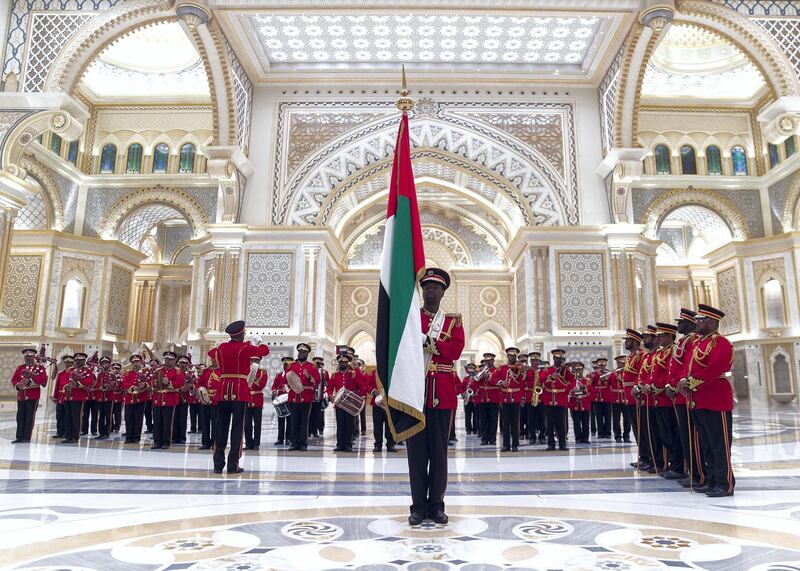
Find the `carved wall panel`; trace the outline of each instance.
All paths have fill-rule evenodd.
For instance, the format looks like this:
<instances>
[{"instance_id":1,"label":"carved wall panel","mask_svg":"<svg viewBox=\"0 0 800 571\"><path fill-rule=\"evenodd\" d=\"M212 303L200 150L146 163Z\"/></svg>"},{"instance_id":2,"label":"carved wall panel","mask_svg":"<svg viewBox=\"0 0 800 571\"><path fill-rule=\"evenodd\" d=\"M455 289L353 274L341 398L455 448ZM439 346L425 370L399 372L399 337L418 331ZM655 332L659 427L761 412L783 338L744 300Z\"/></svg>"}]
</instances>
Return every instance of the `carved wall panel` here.
<instances>
[{"instance_id":1,"label":"carved wall panel","mask_svg":"<svg viewBox=\"0 0 800 571\"><path fill-rule=\"evenodd\" d=\"M106 330L108 333L120 336L125 336L127 332L129 307L133 273L117 265L112 265L110 276L110 280L106 322Z\"/></svg>"},{"instance_id":2,"label":"carved wall panel","mask_svg":"<svg viewBox=\"0 0 800 571\"><path fill-rule=\"evenodd\" d=\"M294 255L290 252L251 252L247 254L245 316L246 323L254 327L287 327L291 326L292 295L294 279Z\"/></svg>"},{"instance_id":3,"label":"carved wall panel","mask_svg":"<svg viewBox=\"0 0 800 571\"><path fill-rule=\"evenodd\" d=\"M5 382L0 383L0 398L16 398L16 391L9 381L16 367L22 363L22 356L21 354L22 346L17 345L13 346L0 346L0 376Z\"/></svg>"},{"instance_id":4,"label":"carved wall panel","mask_svg":"<svg viewBox=\"0 0 800 571\"><path fill-rule=\"evenodd\" d=\"M325 329L325 333L332 338L335 334L335 317L336 307L337 285L336 273L333 268L330 259L326 265L325 280L325 301L324 306L325 316L324 321Z\"/></svg>"},{"instance_id":5,"label":"carved wall panel","mask_svg":"<svg viewBox=\"0 0 800 571\"><path fill-rule=\"evenodd\" d=\"M558 324L562 328L604 328L608 326L606 299L607 295L604 253L600 252L568 252L560 251L556 256L557 291L559 314Z\"/></svg>"},{"instance_id":6,"label":"carved wall panel","mask_svg":"<svg viewBox=\"0 0 800 571\"><path fill-rule=\"evenodd\" d=\"M722 334L729 335L742 332L742 321L740 309L740 296L737 269L735 266L721 271L716 274L719 304L720 309L725 312L726 316L720 323L720 330Z\"/></svg>"},{"instance_id":7,"label":"carved wall panel","mask_svg":"<svg viewBox=\"0 0 800 571\"><path fill-rule=\"evenodd\" d=\"M358 285L352 284L345 284L340 287L340 335L349 329L352 325L358 321L364 321L374 325L377 320L378 288L377 283L367 285L363 284Z\"/></svg>"},{"instance_id":8,"label":"carved wall panel","mask_svg":"<svg viewBox=\"0 0 800 571\"><path fill-rule=\"evenodd\" d=\"M769 275L776 277L785 286L786 282L785 261L783 257L754 261L752 264L755 288L759 288L763 284L762 282Z\"/></svg>"},{"instance_id":9,"label":"carved wall panel","mask_svg":"<svg viewBox=\"0 0 800 571\"><path fill-rule=\"evenodd\" d=\"M43 260L43 255L11 255L8 260L7 273L3 278L5 282L2 304L2 313L12 320L10 327L17 329L35 329L38 315L39 290Z\"/></svg>"},{"instance_id":10,"label":"carved wall panel","mask_svg":"<svg viewBox=\"0 0 800 571\"><path fill-rule=\"evenodd\" d=\"M762 345L763 359L767 380L768 395L784 395L797 394L796 386L794 348L792 343L786 342L787 343L769 344Z\"/></svg>"},{"instance_id":11,"label":"carved wall panel","mask_svg":"<svg viewBox=\"0 0 800 571\"><path fill-rule=\"evenodd\" d=\"M104 279L102 275L103 257L72 252L68 253L58 251L55 256L51 275L49 305L47 311L46 329L49 334L53 334L55 329L58 325L58 312L60 304L62 286L68 275L74 272L82 276L87 282L86 318L84 327L87 331L86 338L94 338L97 334L98 322L101 309L101 296Z\"/></svg>"},{"instance_id":12,"label":"carved wall panel","mask_svg":"<svg viewBox=\"0 0 800 571\"><path fill-rule=\"evenodd\" d=\"M514 283L516 298L516 322L518 334L523 334L528 331L528 321L527 316L528 312L527 295L527 275L524 258L519 267L515 272L515 285Z\"/></svg>"},{"instance_id":13,"label":"carved wall panel","mask_svg":"<svg viewBox=\"0 0 800 571\"><path fill-rule=\"evenodd\" d=\"M489 320L497 322L504 327L507 332L512 331L511 316L511 301L512 297L511 286L507 285L469 285L469 299L468 308L462 308L465 313L468 309L470 320L470 327L473 331L479 329L482 324ZM445 296L443 303L449 297Z\"/></svg>"}]
</instances>

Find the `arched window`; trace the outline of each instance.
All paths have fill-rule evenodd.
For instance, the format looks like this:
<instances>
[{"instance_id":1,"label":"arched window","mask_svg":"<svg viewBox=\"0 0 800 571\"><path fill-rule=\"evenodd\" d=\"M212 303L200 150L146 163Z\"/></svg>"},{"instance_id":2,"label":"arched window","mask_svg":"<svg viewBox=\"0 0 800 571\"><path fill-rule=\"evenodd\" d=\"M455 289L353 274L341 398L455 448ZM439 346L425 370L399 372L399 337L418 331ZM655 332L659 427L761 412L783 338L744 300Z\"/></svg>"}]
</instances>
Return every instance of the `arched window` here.
<instances>
[{"instance_id":1,"label":"arched window","mask_svg":"<svg viewBox=\"0 0 800 571\"><path fill-rule=\"evenodd\" d=\"M732 148L731 153L733 169L733 174L736 176L748 176L747 156L742 146L736 146Z\"/></svg>"},{"instance_id":2,"label":"arched window","mask_svg":"<svg viewBox=\"0 0 800 571\"><path fill-rule=\"evenodd\" d=\"M779 148L775 145L768 142L768 150L770 165L771 167L775 167L780 161Z\"/></svg>"},{"instance_id":3,"label":"arched window","mask_svg":"<svg viewBox=\"0 0 800 571\"><path fill-rule=\"evenodd\" d=\"M656 174L662 175L663 174L671 174L670 157L670 151L666 145L661 144L656 147L654 152L656 168Z\"/></svg>"},{"instance_id":4,"label":"arched window","mask_svg":"<svg viewBox=\"0 0 800 571\"><path fill-rule=\"evenodd\" d=\"M100 174L107 174L114 173L117 150L114 144L108 144L103 147L101 154L100 169Z\"/></svg>"},{"instance_id":5,"label":"arched window","mask_svg":"<svg viewBox=\"0 0 800 571\"><path fill-rule=\"evenodd\" d=\"M785 143L785 154L788 159L791 156L796 153L796 139L794 135L786 139L784 145Z\"/></svg>"},{"instance_id":6,"label":"arched window","mask_svg":"<svg viewBox=\"0 0 800 571\"><path fill-rule=\"evenodd\" d=\"M721 153L718 147L713 145L706 148L706 152L707 170L709 175L722 175L721 158Z\"/></svg>"},{"instance_id":7,"label":"arched window","mask_svg":"<svg viewBox=\"0 0 800 571\"><path fill-rule=\"evenodd\" d=\"M161 143L155 147L153 158L153 165L152 172L158 174L162 174L167 172L168 161L169 157L169 148L167 144Z\"/></svg>"},{"instance_id":8,"label":"arched window","mask_svg":"<svg viewBox=\"0 0 800 571\"><path fill-rule=\"evenodd\" d=\"M697 175L696 154L694 148L689 145L682 146L680 151L681 159L681 164L682 174L687 175Z\"/></svg>"},{"instance_id":9,"label":"arched window","mask_svg":"<svg viewBox=\"0 0 800 571\"><path fill-rule=\"evenodd\" d=\"M78 147L78 143L77 139L70 142L68 147L67 156L68 161L74 165L76 165L77 161Z\"/></svg>"},{"instance_id":10,"label":"arched window","mask_svg":"<svg viewBox=\"0 0 800 571\"><path fill-rule=\"evenodd\" d=\"M135 143L128 148L126 166L126 174L137 174L141 173L143 150L142 145Z\"/></svg>"},{"instance_id":11,"label":"arched window","mask_svg":"<svg viewBox=\"0 0 800 571\"><path fill-rule=\"evenodd\" d=\"M195 155L196 153L194 145L187 143L182 146L180 150L179 167L179 173L191 173L194 171Z\"/></svg>"},{"instance_id":12,"label":"arched window","mask_svg":"<svg viewBox=\"0 0 800 571\"><path fill-rule=\"evenodd\" d=\"M55 133L51 133L50 144L50 150L57 155L61 155L62 140L60 136Z\"/></svg>"},{"instance_id":13,"label":"arched window","mask_svg":"<svg viewBox=\"0 0 800 571\"><path fill-rule=\"evenodd\" d=\"M62 291L62 299L59 323L60 328L67 329L81 329L83 324L84 307L85 303L86 288L79 278L73 277L64 284Z\"/></svg>"}]
</instances>

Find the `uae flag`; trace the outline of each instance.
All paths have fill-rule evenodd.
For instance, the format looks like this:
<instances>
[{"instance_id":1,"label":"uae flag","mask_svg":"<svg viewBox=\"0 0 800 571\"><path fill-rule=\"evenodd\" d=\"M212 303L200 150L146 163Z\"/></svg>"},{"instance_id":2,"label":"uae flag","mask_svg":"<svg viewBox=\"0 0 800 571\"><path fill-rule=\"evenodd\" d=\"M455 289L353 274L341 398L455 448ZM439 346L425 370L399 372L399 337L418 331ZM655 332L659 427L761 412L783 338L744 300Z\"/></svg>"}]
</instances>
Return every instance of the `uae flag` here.
<instances>
[{"instance_id":1,"label":"uae flag","mask_svg":"<svg viewBox=\"0 0 800 571\"><path fill-rule=\"evenodd\" d=\"M389 427L396 440L404 440L424 429L425 373L420 311L420 301L417 285L425 269L423 242L411 162L407 115L403 113L396 142L389 197L380 272L379 304L376 331L376 358L378 386L387 406Z\"/></svg>"}]
</instances>

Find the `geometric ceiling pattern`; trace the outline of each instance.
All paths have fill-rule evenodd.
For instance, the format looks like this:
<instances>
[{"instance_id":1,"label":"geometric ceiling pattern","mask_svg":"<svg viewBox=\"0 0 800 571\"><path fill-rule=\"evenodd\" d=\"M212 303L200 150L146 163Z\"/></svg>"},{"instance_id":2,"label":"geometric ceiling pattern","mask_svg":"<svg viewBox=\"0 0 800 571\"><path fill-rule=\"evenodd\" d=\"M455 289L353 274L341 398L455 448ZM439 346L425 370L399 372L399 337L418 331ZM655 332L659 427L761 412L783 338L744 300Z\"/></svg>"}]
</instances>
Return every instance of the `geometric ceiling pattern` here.
<instances>
[{"instance_id":1,"label":"geometric ceiling pattern","mask_svg":"<svg viewBox=\"0 0 800 571\"><path fill-rule=\"evenodd\" d=\"M270 66L312 66L318 68L373 68L402 63L440 66L467 65L491 65L521 67L534 67L540 65L579 66L597 49L594 40L600 29L602 18L592 16L570 17L542 17L535 15L398 13L392 14L318 14L283 12L279 14L253 15L249 19Z\"/></svg>"},{"instance_id":2,"label":"geometric ceiling pattern","mask_svg":"<svg viewBox=\"0 0 800 571\"><path fill-rule=\"evenodd\" d=\"M143 238L157 225L168 220L185 219L184 215L179 211L173 207L161 204L153 204L142 207L124 218L117 232L117 238L122 242L135 249L140 249Z\"/></svg>"}]
</instances>

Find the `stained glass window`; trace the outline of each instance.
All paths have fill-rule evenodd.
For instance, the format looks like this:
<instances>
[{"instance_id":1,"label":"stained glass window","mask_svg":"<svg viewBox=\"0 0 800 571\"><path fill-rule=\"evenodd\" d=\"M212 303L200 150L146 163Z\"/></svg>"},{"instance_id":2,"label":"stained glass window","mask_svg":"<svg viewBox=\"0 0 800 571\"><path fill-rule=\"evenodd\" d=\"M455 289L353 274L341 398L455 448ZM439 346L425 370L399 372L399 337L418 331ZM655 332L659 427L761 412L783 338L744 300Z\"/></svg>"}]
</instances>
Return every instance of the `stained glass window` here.
<instances>
[{"instance_id":1,"label":"stained glass window","mask_svg":"<svg viewBox=\"0 0 800 571\"><path fill-rule=\"evenodd\" d=\"M785 153L787 158L795 154L796 150L796 140L795 136L790 136L792 137L787 138L785 142Z\"/></svg>"},{"instance_id":2,"label":"stained glass window","mask_svg":"<svg viewBox=\"0 0 800 571\"><path fill-rule=\"evenodd\" d=\"M50 149L54 154L60 155L61 151L62 141L61 137L57 133L52 133L50 140Z\"/></svg>"},{"instance_id":3,"label":"stained glass window","mask_svg":"<svg viewBox=\"0 0 800 571\"><path fill-rule=\"evenodd\" d=\"M706 152L707 170L709 175L722 175L721 158L721 153L718 147L713 145L706 148Z\"/></svg>"},{"instance_id":4,"label":"stained glass window","mask_svg":"<svg viewBox=\"0 0 800 571\"><path fill-rule=\"evenodd\" d=\"M739 146L736 146L732 148L731 152L733 168L733 174L736 176L747 176L748 174L747 158L743 147Z\"/></svg>"},{"instance_id":5,"label":"stained glass window","mask_svg":"<svg viewBox=\"0 0 800 571\"><path fill-rule=\"evenodd\" d=\"M682 146L680 151L681 157L681 166L682 174L687 175L697 175L696 154L694 148L689 145Z\"/></svg>"},{"instance_id":6,"label":"stained glass window","mask_svg":"<svg viewBox=\"0 0 800 571\"><path fill-rule=\"evenodd\" d=\"M167 144L163 143L156 146L153 156L153 166L152 173L166 173L168 164L169 154L169 148Z\"/></svg>"},{"instance_id":7,"label":"stained glass window","mask_svg":"<svg viewBox=\"0 0 800 571\"><path fill-rule=\"evenodd\" d=\"M132 144L128 149L126 167L126 174L137 174L141 173L143 149L140 144Z\"/></svg>"},{"instance_id":8,"label":"stained glass window","mask_svg":"<svg viewBox=\"0 0 800 571\"><path fill-rule=\"evenodd\" d=\"M662 144L657 146L654 151L656 167L656 174L671 174L670 157L670 152L667 146Z\"/></svg>"},{"instance_id":9,"label":"stained glass window","mask_svg":"<svg viewBox=\"0 0 800 571\"><path fill-rule=\"evenodd\" d=\"M187 143L182 146L180 150L179 169L179 173L191 173L194 171L195 155L195 149L194 145Z\"/></svg>"},{"instance_id":10,"label":"stained glass window","mask_svg":"<svg viewBox=\"0 0 800 571\"><path fill-rule=\"evenodd\" d=\"M769 143L768 146L769 159L771 167L775 167L780 161L779 149L776 145Z\"/></svg>"},{"instance_id":11,"label":"stained glass window","mask_svg":"<svg viewBox=\"0 0 800 571\"><path fill-rule=\"evenodd\" d=\"M74 165L76 165L78 152L78 141L74 140L69 143L68 152L67 160Z\"/></svg>"},{"instance_id":12,"label":"stained glass window","mask_svg":"<svg viewBox=\"0 0 800 571\"><path fill-rule=\"evenodd\" d=\"M102 174L114 173L117 150L113 144L108 144L103 147L101 155L100 172Z\"/></svg>"}]
</instances>

